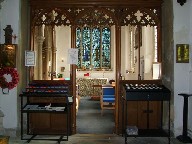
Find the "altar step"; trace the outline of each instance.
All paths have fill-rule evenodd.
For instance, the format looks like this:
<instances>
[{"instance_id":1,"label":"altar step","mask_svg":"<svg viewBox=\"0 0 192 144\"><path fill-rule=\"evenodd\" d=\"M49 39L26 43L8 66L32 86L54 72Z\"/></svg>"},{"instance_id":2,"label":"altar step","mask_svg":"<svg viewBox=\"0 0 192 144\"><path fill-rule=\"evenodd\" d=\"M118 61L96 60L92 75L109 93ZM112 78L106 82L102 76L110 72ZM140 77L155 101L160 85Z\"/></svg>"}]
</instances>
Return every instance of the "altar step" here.
<instances>
[{"instance_id":1,"label":"altar step","mask_svg":"<svg viewBox=\"0 0 192 144\"><path fill-rule=\"evenodd\" d=\"M76 135L69 136L69 140L67 141L63 141L59 144L125 144L124 136L123 138L121 135L111 134L74 134ZM127 144L168 144L168 140L167 138L155 137L138 137L136 138L132 137L128 137L127 142ZM57 142L56 141L42 140L33 140L29 143L32 144L57 144ZM20 138L14 139L11 138L9 142L9 144L22 144L26 143L26 141L22 141L18 139ZM176 138L171 138L171 143L169 144L183 144L176 139ZM52 137L54 136L49 136Z\"/></svg>"},{"instance_id":2,"label":"altar step","mask_svg":"<svg viewBox=\"0 0 192 144\"><path fill-rule=\"evenodd\" d=\"M71 138L76 139L74 138L80 139L84 139L95 140L96 138L96 140L100 139L105 140L118 139L118 140L123 139L123 137L119 135L113 134L74 134L76 135L72 135Z\"/></svg>"},{"instance_id":3,"label":"altar step","mask_svg":"<svg viewBox=\"0 0 192 144\"><path fill-rule=\"evenodd\" d=\"M68 141L61 141L60 144L118 144L116 143L123 144L124 142L124 138L120 136L113 134L76 134L69 136L69 137ZM31 139L30 144L57 144L57 141L43 140L32 140ZM26 143L26 140L19 140L19 138L15 139L11 138L9 144L22 144ZM56 136L57 137L51 136L49 136L49 140L50 139L54 138L52 139L59 138ZM38 136L38 138L48 138L46 135L46 137L42 136Z\"/></svg>"}]
</instances>

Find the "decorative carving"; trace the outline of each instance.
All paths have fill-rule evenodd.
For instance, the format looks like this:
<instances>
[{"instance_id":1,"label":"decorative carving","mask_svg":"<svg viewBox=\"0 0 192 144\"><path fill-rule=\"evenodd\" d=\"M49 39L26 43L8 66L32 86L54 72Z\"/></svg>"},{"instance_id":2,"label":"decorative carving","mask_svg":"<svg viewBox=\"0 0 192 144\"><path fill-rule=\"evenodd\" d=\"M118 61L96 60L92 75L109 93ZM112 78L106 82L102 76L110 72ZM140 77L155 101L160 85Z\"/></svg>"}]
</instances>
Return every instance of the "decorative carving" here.
<instances>
[{"instance_id":1,"label":"decorative carving","mask_svg":"<svg viewBox=\"0 0 192 144\"><path fill-rule=\"evenodd\" d=\"M53 25L58 26L63 25L67 26L71 25L71 21L73 20L70 20L68 15L70 15L68 10L66 9L60 9L56 8L54 9L48 8L50 9L33 9L32 13L33 25L34 26L39 26L44 24L45 25Z\"/></svg>"},{"instance_id":2,"label":"decorative carving","mask_svg":"<svg viewBox=\"0 0 192 144\"><path fill-rule=\"evenodd\" d=\"M116 17L115 19L114 14L112 14L112 12L107 10L107 9L98 8L93 11L92 9L86 9L79 14L75 20L75 25L80 26L93 26L91 27L99 26L103 26L103 27L115 25Z\"/></svg>"},{"instance_id":3,"label":"decorative carving","mask_svg":"<svg viewBox=\"0 0 192 144\"><path fill-rule=\"evenodd\" d=\"M12 35L13 29L12 31L11 25L6 25L8 26L4 29L5 33L4 37L5 35L5 44L12 44Z\"/></svg>"},{"instance_id":4,"label":"decorative carving","mask_svg":"<svg viewBox=\"0 0 192 144\"><path fill-rule=\"evenodd\" d=\"M94 8L94 10L91 10L93 9L89 7L83 8L68 8L64 7L66 8L53 8L55 9L47 8L42 8L40 9L32 8L32 25L34 26L43 25L53 25L58 26L62 25L67 26L73 25L77 27L80 26L106 26L119 25L123 26L128 25L137 25L148 26L146 25L153 26L157 26L160 21L160 8L145 8L139 9L134 7L132 8L108 8L104 7Z\"/></svg>"},{"instance_id":5,"label":"decorative carving","mask_svg":"<svg viewBox=\"0 0 192 144\"><path fill-rule=\"evenodd\" d=\"M145 26L149 25L150 26L154 26L158 25L158 24L160 21L160 10L156 9L145 9L147 8L140 9L130 8L126 8L121 10L121 21L120 21L122 26L127 25L138 25Z\"/></svg>"}]
</instances>

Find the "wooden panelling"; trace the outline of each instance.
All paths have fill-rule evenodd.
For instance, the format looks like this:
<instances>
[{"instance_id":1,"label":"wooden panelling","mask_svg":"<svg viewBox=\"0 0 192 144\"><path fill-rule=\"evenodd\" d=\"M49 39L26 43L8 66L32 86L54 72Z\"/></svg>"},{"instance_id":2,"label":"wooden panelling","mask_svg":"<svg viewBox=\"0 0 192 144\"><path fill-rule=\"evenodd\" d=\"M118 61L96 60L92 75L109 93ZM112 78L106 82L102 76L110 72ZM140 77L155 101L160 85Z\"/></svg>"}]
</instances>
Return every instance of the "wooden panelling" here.
<instances>
[{"instance_id":1,"label":"wooden panelling","mask_svg":"<svg viewBox=\"0 0 192 144\"><path fill-rule=\"evenodd\" d=\"M154 110L153 111L149 116L149 121L153 121L153 123L150 123L149 127L150 129L154 129L159 128L159 127L161 120L161 102L155 101L154 102L150 102L149 105L150 109Z\"/></svg>"},{"instance_id":2,"label":"wooden panelling","mask_svg":"<svg viewBox=\"0 0 192 144\"><path fill-rule=\"evenodd\" d=\"M43 129L41 130L46 129L50 129L50 114L46 113L34 113L36 114L32 113L34 114L29 114L30 117L29 130L31 132L35 131L35 129Z\"/></svg>"},{"instance_id":3,"label":"wooden panelling","mask_svg":"<svg viewBox=\"0 0 192 144\"><path fill-rule=\"evenodd\" d=\"M122 109L123 109L122 103L119 104L119 111L121 112L118 116L120 124L119 125L119 132L120 134L125 127L125 125L121 125L122 121L122 117L124 121L125 119L126 112L125 105L127 102L127 125L132 126L136 126L140 129L159 129L161 126L161 121L162 117L161 112L162 102L160 101L124 101L124 113ZM122 85L127 83L138 84L142 84L143 82L142 80L121 80L120 83L120 94L118 95L124 95L124 93ZM143 81L147 84L154 84L161 85L163 81L159 80L147 80ZM121 97L118 98L121 99ZM119 101L122 102L122 100ZM124 116L121 115L123 114ZM148 118L148 122L147 120Z\"/></svg>"},{"instance_id":4,"label":"wooden panelling","mask_svg":"<svg viewBox=\"0 0 192 144\"><path fill-rule=\"evenodd\" d=\"M73 119L73 103L67 101L69 95L70 97L69 93L72 93L72 88L71 81L59 80L33 80L26 89L26 90L22 95L21 93L22 98L25 97L27 98L27 105L39 105L39 107L43 107L43 108L49 105L52 107L61 107L59 106L65 107L65 111L61 111L60 114L58 111L46 110L43 109L40 113L37 109L33 110L33 112L27 109L25 112L27 111L29 116L28 123L29 134L60 134L58 135L68 134L66 135L72 134ZM68 132L67 130L68 127Z\"/></svg>"},{"instance_id":5,"label":"wooden panelling","mask_svg":"<svg viewBox=\"0 0 192 144\"><path fill-rule=\"evenodd\" d=\"M139 102L138 103L138 107L137 111L138 117L138 122L136 126L141 129L146 129L147 125L147 114L148 113L144 112L147 108L147 102L141 102L143 101Z\"/></svg>"},{"instance_id":6,"label":"wooden panelling","mask_svg":"<svg viewBox=\"0 0 192 144\"><path fill-rule=\"evenodd\" d=\"M138 112L138 102L134 101L130 101L132 102L127 102L128 104L127 112L128 114L128 119L127 117L128 121L128 125L134 126L139 124L137 124L138 122L139 117Z\"/></svg>"}]
</instances>

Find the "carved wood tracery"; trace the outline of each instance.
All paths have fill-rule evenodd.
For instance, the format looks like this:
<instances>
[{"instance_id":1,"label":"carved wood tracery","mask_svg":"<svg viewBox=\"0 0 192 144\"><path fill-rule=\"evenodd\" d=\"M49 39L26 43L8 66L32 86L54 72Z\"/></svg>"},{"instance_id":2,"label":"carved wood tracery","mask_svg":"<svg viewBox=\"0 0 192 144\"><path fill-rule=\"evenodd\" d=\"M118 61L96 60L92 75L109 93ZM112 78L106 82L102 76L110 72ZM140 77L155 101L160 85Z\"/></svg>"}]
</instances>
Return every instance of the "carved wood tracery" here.
<instances>
[{"instance_id":1,"label":"carved wood tracery","mask_svg":"<svg viewBox=\"0 0 192 144\"><path fill-rule=\"evenodd\" d=\"M61 25L68 26L72 26L70 25L77 26L107 26L118 25L122 26L129 25L153 26L157 26L159 24L160 20L160 9L156 8L140 8L136 7L132 8L117 8L113 7L115 8L95 8L94 10L91 8L47 8L35 9L37 8L32 9L32 26L48 25L61 26Z\"/></svg>"},{"instance_id":2,"label":"carved wood tracery","mask_svg":"<svg viewBox=\"0 0 192 144\"><path fill-rule=\"evenodd\" d=\"M160 20L160 10L156 8L151 9L145 8L135 9L137 8L124 8L126 9L122 9L122 14L120 15L122 15L120 20L121 24L121 26L128 25L135 25L148 26L146 25L153 26L157 26L159 24Z\"/></svg>"}]
</instances>

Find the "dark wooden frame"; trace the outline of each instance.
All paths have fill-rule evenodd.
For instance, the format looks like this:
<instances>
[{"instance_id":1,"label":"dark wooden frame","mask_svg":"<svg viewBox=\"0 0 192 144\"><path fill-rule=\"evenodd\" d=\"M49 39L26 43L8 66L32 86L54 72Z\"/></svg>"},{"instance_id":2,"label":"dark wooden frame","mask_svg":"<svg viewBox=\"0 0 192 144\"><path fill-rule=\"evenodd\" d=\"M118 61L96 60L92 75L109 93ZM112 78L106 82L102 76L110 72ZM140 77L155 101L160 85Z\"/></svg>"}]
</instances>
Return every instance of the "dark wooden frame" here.
<instances>
[{"instance_id":1,"label":"dark wooden frame","mask_svg":"<svg viewBox=\"0 0 192 144\"><path fill-rule=\"evenodd\" d=\"M121 116L119 115L121 107L120 88L120 83L119 85L121 73L121 26L133 25L146 26L148 25L153 26L157 26L158 30L158 62L161 62L161 5L163 2L163 0L137 0L133 1L117 0L98 0L100 1L94 0L93 1L87 0L56 0L52 1L48 0L30 0L31 12L30 18L31 22L31 28L33 28L35 24L40 25L42 24L35 21L42 19L33 12L36 10L42 10L42 12L46 12L52 10L50 9L60 10L61 13L62 11L71 23L61 22L62 25L66 25L71 26L71 47L75 47L75 41L76 37L75 35L76 27L80 25L86 24L86 20L84 19L83 23L78 23L80 18L82 20L83 16L88 15L96 10L102 11L103 13L108 14L113 22L111 23L107 22L106 24L111 25L115 25L115 34L116 47L115 51L116 55L116 60L115 65L116 63L115 79L116 83L115 92L116 100L115 107L116 105L115 112L115 133L121 133ZM73 124L73 133L76 134L76 105L75 107L76 99L76 65L71 65L71 79L73 84L72 93L73 97L74 95L73 114L72 118ZM132 17L138 10L147 14L154 20L152 21L144 21L146 20L135 21L136 18L132 18L131 20L126 17L131 14ZM79 8L84 10L77 13L71 13L67 10L78 10ZM58 26L58 23L54 23L53 20L50 24ZM156 9L156 13L154 15L153 10ZM95 23L92 25L96 25L99 23ZM143 15L142 18L146 18ZM33 35L31 31L31 36ZM33 49L33 47L30 48Z\"/></svg>"},{"instance_id":2,"label":"dark wooden frame","mask_svg":"<svg viewBox=\"0 0 192 144\"><path fill-rule=\"evenodd\" d=\"M140 26L138 26L135 31L135 49L136 49L142 46L142 27Z\"/></svg>"}]
</instances>

